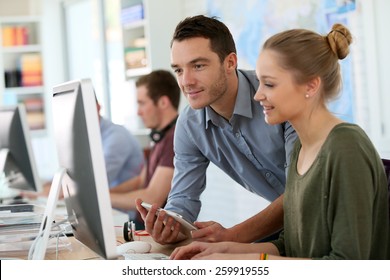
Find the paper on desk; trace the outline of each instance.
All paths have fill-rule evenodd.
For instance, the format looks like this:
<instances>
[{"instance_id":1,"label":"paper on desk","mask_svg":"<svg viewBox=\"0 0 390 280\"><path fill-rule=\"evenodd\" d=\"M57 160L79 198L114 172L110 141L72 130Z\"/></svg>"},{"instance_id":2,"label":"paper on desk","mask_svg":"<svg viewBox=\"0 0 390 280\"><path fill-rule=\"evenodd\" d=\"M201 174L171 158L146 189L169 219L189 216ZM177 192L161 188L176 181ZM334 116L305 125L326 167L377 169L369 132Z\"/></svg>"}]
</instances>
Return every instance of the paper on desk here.
<instances>
[{"instance_id":1,"label":"paper on desk","mask_svg":"<svg viewBox=\"0 0 390 280\"><path fill-rule=\"evenodd\" d=\"M42 213L38 212L27 212L29 211L23 212L24 211L18 212L12 212L12 210L0 210L0 230L5 226L11 226L27 224L32 224L41 223L43 215Z\"/></svg>"}]
</instances>

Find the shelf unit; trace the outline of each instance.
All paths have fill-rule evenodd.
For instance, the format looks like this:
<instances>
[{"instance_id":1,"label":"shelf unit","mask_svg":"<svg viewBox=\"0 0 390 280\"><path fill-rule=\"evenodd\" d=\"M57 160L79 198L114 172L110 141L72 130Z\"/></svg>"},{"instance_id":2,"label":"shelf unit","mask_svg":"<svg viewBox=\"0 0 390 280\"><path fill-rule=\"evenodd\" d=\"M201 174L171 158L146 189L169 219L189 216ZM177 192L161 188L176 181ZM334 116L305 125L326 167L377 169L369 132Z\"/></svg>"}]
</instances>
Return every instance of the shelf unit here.
<instances>
[{"instance_id":1,"label":"shelf unit","mask_svg":"<svg viewBox=\"0 0 390 280\"><path fill-rule=\"evenodd\" d=\"M43 68L43 60L41 38L41 18L33 16L17 16L13 17L0 17L0 68L1 72L0 79L0 105L13 105L19 103L24 103L26 108L28 121L30 129L37 133L44 131L46 127L45 112L45 94Z\"/></svg>"},{"instance_id":2,"label":"shelf unit","mask_svg":"<svg viewBox=\"0 0 390 280\"><path fill-rule=\"evenodd\" d=\"M156 69L170 69L170 41L175 28L178 23L181 19L181 6L182 4L180 0L167 0L163 1L147 0L121 0L121 18L124 52L125 74L127 80L136 78L149 72ZM153 8L150 7L153 2Z\"/></svg>"}]
</instances>

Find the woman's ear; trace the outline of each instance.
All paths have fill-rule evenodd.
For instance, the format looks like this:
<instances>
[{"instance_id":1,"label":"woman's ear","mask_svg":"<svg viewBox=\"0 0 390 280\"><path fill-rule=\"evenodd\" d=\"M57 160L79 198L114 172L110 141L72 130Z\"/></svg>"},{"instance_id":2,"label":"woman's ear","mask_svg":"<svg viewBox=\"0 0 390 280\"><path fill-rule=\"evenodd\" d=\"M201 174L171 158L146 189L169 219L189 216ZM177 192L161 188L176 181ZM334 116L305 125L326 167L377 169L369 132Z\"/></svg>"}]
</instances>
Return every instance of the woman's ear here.
<instances>
[{"instance_id":1,"label":"woman's ear","mask_svg":"<svg viewBox=\"0 0 390 280\"><path fill-rule=\"evenodd\" d=\"M321 78L317 76L317 77L312 78L309 82L307 82L306 94L310 96L311 97L315 96L318 93L321 86Z\"/></svg>"}]
</instances>

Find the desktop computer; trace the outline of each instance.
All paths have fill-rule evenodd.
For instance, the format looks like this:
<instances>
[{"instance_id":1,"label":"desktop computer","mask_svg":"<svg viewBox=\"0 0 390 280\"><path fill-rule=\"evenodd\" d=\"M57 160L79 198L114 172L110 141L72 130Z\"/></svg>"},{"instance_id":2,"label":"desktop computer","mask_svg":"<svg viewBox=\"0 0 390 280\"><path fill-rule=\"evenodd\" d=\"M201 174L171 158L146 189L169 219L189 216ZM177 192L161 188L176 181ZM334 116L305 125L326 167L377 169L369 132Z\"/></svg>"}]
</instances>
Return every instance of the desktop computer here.
<instances>
[{"instance_id":1,"label":"desktop computer","mask_svg":"<svg viewBox=\"0 0 390 280\"><path fill-rule=\"evenodd\" d=\"M14 106L6 106L0 107L0 190L0 203L18 196L21 191L32 191L37 192L41 191L42 187L38 174L31 142L30 131L28 127L25 106L22 104Z\"/></svg>"},{"instance_id":2,"label":"desktop computer","mask_svg":"<svg viewBox=\"0 0 390 280\"><path fill-rule=\"evenodd\" d=\"M62 188L66 207L68 220L75 238L105 259L114 259L118 257L114 225L106 170L103 152L97 111L93 86L89 79L66 82L53 88L53 119L54 133L60 169L56 174L52 183L48 200L41 227L41 232L31 250L30 257L34 259L43 259L49 239L60 188Z\"/></svg>"},{"instance_id":3,"label":"desktop computer","mask_svg":"<svg viewBox=\"0 0 390 280\"><path fill-rule=\"evenodd\" d=\"M62 189L67 213L67 221L70 225L74 237L79 241L104 259L115 259L132 255L131 253L138 252L147 253L151 247L148 242L130 242L117 246L114 224L113 211L110 200L108 182L102 145L94 91L91 80L84 79L71 81L56 86L53 90L53 123L55 140L60 168L54 177L38 236L30 248L29 259L44 259L46 251L52 232L53 225L57 225L63 221L53 223L60 189ZM168 257L160 254L149 254L150 259L159 259Z\"/></svg>"}]
</instances>

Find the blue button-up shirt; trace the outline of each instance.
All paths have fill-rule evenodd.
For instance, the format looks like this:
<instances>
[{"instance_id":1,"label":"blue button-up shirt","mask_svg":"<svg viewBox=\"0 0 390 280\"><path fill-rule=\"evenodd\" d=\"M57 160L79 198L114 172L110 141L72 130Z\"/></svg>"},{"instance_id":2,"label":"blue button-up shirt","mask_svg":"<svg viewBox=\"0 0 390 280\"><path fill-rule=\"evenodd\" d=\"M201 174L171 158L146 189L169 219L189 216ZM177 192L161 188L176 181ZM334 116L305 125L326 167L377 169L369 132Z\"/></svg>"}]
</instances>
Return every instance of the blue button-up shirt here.
<instances>
[{"instance_id":1,"label":"blue button-up shirt","mask_svg":"<svg viewBox=\"0 0 390 280\"><path fill-rule=\"evenodd\" d=\"M105 162L109 186L111 188L140 174L144 164L144 158L142 149L137 139L123 126L115 124L108 120L100 117L100 126L102 141Z\"/></svg>"},{"instance_id":2,"label":"blue button-up shirt","mask_svg":"<svg viewBox=\"0 0 390 280\"><path fill-rule=\"evenodd\" d=\"M287 164L289 160L289 156L296 138L296 134L289 122L278 125L268 125L265 121L262 105L253 99L259 84L254 71L246 71L238 70L239 86L236 101L232 118L228 121L216 113L209 107L195 110L187 106L180 114L176 126L174 144L175 156L174 161L175 169L172 187L165 209L175 211L191 221L195 221L200 211L201 206L200 197L206 186L206 169L211 161L239 184L248 190L261 196L270 201L274 200L284 192Z\"/></svg>"}]
</instances>

